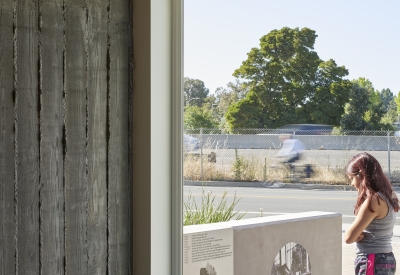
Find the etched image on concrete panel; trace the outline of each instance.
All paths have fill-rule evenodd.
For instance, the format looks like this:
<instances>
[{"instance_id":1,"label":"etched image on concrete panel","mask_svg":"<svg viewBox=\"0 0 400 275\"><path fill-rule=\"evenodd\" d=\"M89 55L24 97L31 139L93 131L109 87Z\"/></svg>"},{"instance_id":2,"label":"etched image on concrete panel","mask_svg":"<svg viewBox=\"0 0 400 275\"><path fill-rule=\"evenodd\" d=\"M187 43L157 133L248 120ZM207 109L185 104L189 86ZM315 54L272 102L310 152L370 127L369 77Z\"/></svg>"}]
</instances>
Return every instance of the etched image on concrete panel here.
<instances>
[{"instance_id":1,"label":"etched image on concrete panel","mask_svg":"<svg viewBox=\"0 0 400 275\"><path fill-rule=\"evenodd\" d=\"M275 258L273 266L271 270L271 275L311 275L311 265L308 253L302 245L295 243L291 242L286 244L280 249Z\"/></svg>"},{"instance_id":2,"label":"etched image on concrete panel","mask_svg":"<svg viewBox=\"0 0 400 275\"><path fill-rule=\"evenodd\" d=\"M207 263L205 268L201 268L200 271L200 275L217 275L217 274L214 267L208 263Z\"/></svg>"}]
</instances>

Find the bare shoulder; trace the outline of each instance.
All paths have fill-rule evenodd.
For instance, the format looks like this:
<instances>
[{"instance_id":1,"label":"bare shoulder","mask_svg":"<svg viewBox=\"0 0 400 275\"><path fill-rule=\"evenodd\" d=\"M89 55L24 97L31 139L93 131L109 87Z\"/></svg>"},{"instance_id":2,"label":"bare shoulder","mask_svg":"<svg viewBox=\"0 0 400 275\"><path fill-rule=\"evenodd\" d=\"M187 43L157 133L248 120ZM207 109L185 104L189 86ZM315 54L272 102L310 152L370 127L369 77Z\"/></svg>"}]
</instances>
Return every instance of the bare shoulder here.
<instances>
[{"instance_id":1,"label":"bare shoulder","mask_svg":"<svg viewBox=\"0 0 400 275\"><path fill-rule=\"evenodd\" d=\"M377 217L375 218L379 219L383 218L387 215L388 211L388 205L385 199L378 195L376 196L372 196L371 201L371 206L373 210L377 212Z\"/></svg>"},{"instance_id":2,"label":"bare shoulder","mask_svg":"<svg viewBox=\"0 0 400 275\"><path fill-rule=\"evenodd\" d=\"M373 211L372 212L374 212L378 211L378 213L381 208L387 208L387 204L385 200L381 197L377 196L372 196L370 202L367 198L362 204L360 210L362 209L371 212L369 206L368 207L369 203Z\"/></svg>"}]
</instances>

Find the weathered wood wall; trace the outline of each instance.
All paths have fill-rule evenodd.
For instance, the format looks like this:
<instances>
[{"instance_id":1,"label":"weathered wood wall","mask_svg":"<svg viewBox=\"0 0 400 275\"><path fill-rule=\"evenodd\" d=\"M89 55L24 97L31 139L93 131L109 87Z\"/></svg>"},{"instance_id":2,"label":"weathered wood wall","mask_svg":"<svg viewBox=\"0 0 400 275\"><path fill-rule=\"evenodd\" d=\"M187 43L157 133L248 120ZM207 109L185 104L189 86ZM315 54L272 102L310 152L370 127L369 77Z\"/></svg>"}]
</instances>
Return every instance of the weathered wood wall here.
<instances>
[{"instance_id":1,"label":"weathered wood wall","mask_svg":"<svg viewBox=\"0 0 400 275\"><path fill-rule=\"evenodd\" d=\"M132 89L131 61L132 53L131 0L0 0L0 274L131 274L132 243L131 158L131 132L130 105Z\"/></svg>"}]
</instances>

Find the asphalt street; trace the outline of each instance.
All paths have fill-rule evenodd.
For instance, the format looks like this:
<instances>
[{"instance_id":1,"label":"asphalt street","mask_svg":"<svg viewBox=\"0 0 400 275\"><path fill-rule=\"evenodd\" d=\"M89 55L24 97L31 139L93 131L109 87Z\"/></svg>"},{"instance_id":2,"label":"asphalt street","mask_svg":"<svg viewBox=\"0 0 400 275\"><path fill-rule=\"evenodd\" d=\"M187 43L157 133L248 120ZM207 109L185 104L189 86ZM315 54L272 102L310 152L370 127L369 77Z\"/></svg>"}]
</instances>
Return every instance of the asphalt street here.
<instances>
[{"instance_id":1,"label":"asphalt street","mask_svg":"<svg viewBox=\"0 0 400 275\"><path fill-rule=\"evenodd\" d=\"M250 218L282 214L315 211L338 212L342 214L342 219L344 224L350 224L354 219L353 209L357 195L356 191L347 191L323 189L311 190L304 190L288 188L257 188L235 187L212 187L208 186L204 188L204 192L211 192L211 196L215 198L216 204L220 201L224 192L227 191L226 199L229 205L235 197L239 200L234 210L247 214L242 218ZM197 205L200 205L203 189L201 186L184 186L184 196L183 200L187 201L189 192L196 201ZM395 225L400 225L400 213L397 213L398 219Z\"/></svg>"}]
</instances>

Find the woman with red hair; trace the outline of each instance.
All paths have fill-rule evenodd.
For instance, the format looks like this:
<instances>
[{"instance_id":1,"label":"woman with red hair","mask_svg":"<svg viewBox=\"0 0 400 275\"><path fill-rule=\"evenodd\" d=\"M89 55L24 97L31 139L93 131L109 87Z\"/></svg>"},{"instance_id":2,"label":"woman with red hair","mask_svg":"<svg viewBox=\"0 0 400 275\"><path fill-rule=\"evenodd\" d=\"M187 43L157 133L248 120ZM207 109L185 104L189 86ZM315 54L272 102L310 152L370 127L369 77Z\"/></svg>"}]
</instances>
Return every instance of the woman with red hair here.
<instances>
[{"instance_id":1,"label":"woman with red hair","mask_svg":"<svg viewBox=\"0 0 400 275\"><path fill-rule=\"evenodd\" d=\"M346 167L346 173L350 180L352 185L357 189L358 195L354 210L355 219L351 226L345 231L344 238L347 244L356 242L356 248L355 275L371 275L375 274L384 275L394 275L396 271L396 261L392 252L391 241L394 226L396 219L396 213L400 208L398 198L393 190L390 182L383 172L380 164L373 156L366 152L355 155L349 162Z\"/></svg>"}]
</instances>

